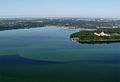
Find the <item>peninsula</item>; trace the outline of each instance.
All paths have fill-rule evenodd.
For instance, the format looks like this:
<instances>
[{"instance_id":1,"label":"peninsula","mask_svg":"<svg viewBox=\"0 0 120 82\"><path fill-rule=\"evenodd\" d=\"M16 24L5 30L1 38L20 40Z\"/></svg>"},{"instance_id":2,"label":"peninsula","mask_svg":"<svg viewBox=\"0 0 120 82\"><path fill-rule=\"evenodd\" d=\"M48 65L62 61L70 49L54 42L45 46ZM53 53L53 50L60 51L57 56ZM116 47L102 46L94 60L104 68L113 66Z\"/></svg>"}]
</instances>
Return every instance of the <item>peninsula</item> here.
<instances>
[{"instance_id":1,"label":"peninsula","mask_svg":"<svg viewBox=\"0 0 120 82\"><path fill-rule=\"evenodd\" d=\"M105 43L116 42L120 42L120 28L103 28L105 29L101 28L103 29L98 29L94 31L82 31L75 33L71 34L70 39L73 41L83 43Z\"/></svg>"}]
</instances>

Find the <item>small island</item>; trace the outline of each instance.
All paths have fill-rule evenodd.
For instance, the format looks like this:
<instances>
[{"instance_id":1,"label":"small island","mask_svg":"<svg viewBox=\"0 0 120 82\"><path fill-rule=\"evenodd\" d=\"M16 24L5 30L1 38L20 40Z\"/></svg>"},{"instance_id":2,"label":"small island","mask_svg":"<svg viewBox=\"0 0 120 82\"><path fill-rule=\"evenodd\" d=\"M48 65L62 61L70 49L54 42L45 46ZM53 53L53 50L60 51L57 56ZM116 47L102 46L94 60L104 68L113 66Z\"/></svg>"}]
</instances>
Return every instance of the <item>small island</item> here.
<instances>
[{"instance_id":1,"label":"small island","mask_svg":"<svg viewBox=\"0 0 120 82\"><path fill-rule=\"evenodd\" d=\"M95 43L93 44L98 43L109 43L113 42L111 43L116 42L120 42L120 28L105 28L107 29L103 28L105 29L99 29L92 31L82 31L75 33L71 34L70 39L73 41L83 43Z\"/></svg>"}]
</instances>

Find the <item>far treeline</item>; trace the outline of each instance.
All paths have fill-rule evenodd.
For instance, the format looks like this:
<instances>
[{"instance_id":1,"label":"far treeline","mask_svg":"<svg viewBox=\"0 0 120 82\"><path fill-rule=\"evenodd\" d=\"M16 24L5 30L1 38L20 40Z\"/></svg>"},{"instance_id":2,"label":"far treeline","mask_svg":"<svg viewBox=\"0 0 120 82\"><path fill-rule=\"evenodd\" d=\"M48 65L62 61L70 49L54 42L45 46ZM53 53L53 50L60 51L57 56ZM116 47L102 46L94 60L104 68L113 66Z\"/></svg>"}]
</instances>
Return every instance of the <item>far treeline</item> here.
<instances>
[{"instance_id":1,"label":"far treeline","mask_svg":"<svg viewBox=\"0 0 120 82\"><path fill-rule=\"evenodd\" d=\"M8 24L6 24L0 25L0 31L5 30L19 29L31 28L40 27L44 27L44 24L37 23L33 22L22 22L22 23Z\"/></svg>"}]
</instances>

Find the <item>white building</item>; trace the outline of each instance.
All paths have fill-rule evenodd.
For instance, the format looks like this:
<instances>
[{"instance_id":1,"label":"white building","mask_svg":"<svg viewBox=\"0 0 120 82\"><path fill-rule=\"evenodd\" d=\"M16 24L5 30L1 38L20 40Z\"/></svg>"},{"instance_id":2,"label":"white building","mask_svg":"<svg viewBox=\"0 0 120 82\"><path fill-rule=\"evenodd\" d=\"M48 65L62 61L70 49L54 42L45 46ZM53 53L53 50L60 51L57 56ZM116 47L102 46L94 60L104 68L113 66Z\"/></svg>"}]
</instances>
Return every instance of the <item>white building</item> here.
<instances>
[{"instance_id":1,"label":"white building","mask_svg":"<svg viewBox=\"0 0 120 82\"><path fill-rule=\"evenodd\" d=\"M94 35L101 36L109 36L111 35L103 32L99 33L101 34L95 32Z\"/></svg>"}]
</instances>

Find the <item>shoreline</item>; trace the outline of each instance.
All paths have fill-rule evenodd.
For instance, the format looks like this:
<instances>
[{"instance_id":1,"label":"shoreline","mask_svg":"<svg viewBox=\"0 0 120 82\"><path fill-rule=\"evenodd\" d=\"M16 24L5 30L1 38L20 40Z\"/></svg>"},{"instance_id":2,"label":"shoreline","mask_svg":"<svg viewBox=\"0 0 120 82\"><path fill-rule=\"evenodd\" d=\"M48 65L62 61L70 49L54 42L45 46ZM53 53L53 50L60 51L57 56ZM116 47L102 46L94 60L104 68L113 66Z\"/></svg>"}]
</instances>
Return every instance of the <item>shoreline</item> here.
<instances>
[{"instance_id":1,"label":"shoreline","mask_svg":"<svg viewBox=\"0 0 120 82\"><path fill-rule=\"evenodd\" d=\"M70 26L66 27L68 26L63 26L51 25L46 25L48 26L52 26L59 27L63 27L67 29L74 30L78 30L76 29L80 30L78 29L83 30L93 30L93 31L98 29L88 28L81 28L77 27L79 28L75 27L68 27ZM46 26L45 25L45 27L46 27Z\"/></svg>"},{"instance_id":2,"label":"shoreline","mask_svg":"<svg viewBox=\"0 0 120 82\"><path fill-rule=\"evenodd\" d=\"M120 42L120 39L108 40L93 40L95 41L89 40L79 40L79 38L69 38L74 42L87 43L115 43Z\"/></svg>"}]
</instances>

